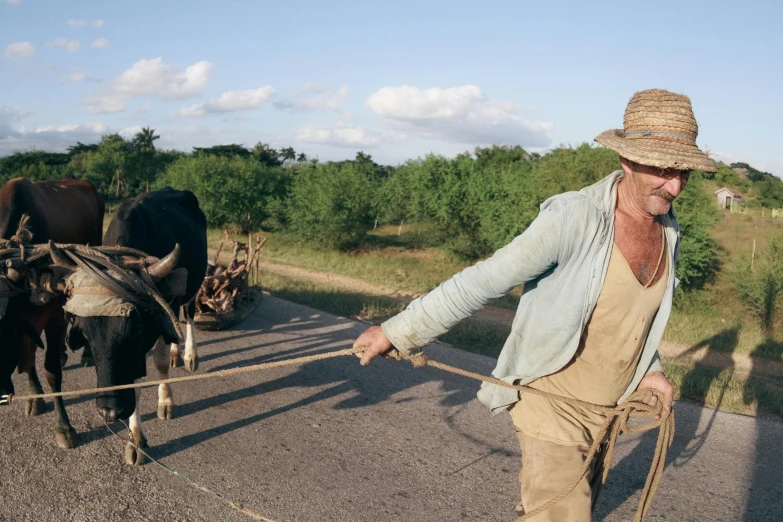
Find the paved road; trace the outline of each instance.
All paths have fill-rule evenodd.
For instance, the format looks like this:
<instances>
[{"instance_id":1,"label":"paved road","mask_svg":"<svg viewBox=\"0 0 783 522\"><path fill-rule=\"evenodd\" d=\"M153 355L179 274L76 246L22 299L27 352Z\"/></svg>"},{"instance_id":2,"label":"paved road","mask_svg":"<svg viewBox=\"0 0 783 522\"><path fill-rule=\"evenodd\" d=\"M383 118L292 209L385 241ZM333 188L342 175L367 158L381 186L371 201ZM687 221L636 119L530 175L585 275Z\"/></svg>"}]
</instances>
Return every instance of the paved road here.
<instances>
[{"instance_id":1,"label":"paved road","mask_svg":"<svg viewBox=\"0 0 783 522\"><path fill-rule=\"evenodd\" d=\"M408 363L380 360L364 369L352 356L233 377L175 385L176 418L166 422L155 419L156 392L145 390L142 399L152 455L189 478L278 522L311 521L511 521L518 496L519 449L508 416L490 416L475 396L478 383L429 368L413 370ZM108 432L95 411L92 398L78 397L65 401L78 437L78 447L65 452L54 445L52 401L45 415L25 419L21 405L0 410L0 520L73 521L165 520L223 521L230 511L215 498L184 483L153 464L131 469L123 464L123 443ZM721 413L682 403L677 405L677 437L648 521L781 520L783 508L783 425L777 422ZM348 347L366 325L266 296L252 317L232 330L216 333L199 332L200 372L276 360ZM654 446L654 434L622 437L595 519L607 521L632 520ZM435 344L428 352L434 358L471 370L490 373L493 360ZM94 369L76 368L73 353L65 377L66 390L95 386ZM27 390L22 378L14 376L20 394ZM249 520L243 514L233 513L230 521ZM147 375L158 378L150 359ZM173 375L186 374L180 367Z\"/></svg>"}]
</instances>

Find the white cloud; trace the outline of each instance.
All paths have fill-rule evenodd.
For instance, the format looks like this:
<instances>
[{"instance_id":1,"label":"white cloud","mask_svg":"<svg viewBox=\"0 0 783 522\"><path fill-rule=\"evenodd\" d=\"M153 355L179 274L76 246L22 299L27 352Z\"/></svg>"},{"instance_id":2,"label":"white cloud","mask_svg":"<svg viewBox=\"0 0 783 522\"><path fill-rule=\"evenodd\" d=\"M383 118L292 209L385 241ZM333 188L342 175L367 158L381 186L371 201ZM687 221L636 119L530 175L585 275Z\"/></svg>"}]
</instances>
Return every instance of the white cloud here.
<instances>
[{"instance_id":1,"label":"white cloud","mask_svg":"<svg viewBox=\"0 0 783 522\"><path fill-rule=\"evenodd\" d=\"M91 22L87 20L69 19L66 24L73 28L83 28L88 26L92 26L94 28L102 28L104 25L104 21L100 19L99 20L95 20Z\"/></svg>"},{"instance_id":2,"label":"white cloud","mask_svg":"<svg viewBox=\"0 0 783 522\"><path fill-rule=\"evenodd\" d=\"M82 101L86 112L90 114L107 114L120 112L124 111L126 107L123 98L112 96L87 96Z\"/></svg>"},{"instance_id":3,"label":"white cloud","mask_svg":"<svg viewBox=\"0 0 783 522\"><path fill-rule=\"evenodd\" d=\"M79 72L75 72L70 74L63 78L63 81L67 83L76 83L84 81L86 76L85 73Z\"/></svg>"},{"instance_id":4,"label":"white cloud","mask_svg":"<svg viewBox=\"0 0 783 522\"><path fill-rule=\"evenodd\" d=\"M546 147L550 140L545 134L553 128L553 123L527 121L518 115L518 107L514 103L486 98L477 86L467 85L462 87L421 89L412 86L384 87L368 97L364 103L382 119L397 128L425 138L474 145L505 144L519 144L529 147Z\"/></svg>"},{"instance_id":5,"label":"white cloud","mask_svg":"<svg viewBox=\"0 0 783 522\"><path fill-rule=\"evenodd\" d=\"M0 139L12 131L13 124L29 115L30 113L16 107L11 107L3 105L0 105Z\"/></svg>"},{"instance_id":6,"label":"white cloud","mask_svg":"<svg viewBox=\"0 0 783 522\"><path fill-rule=\"evenodd\" d=\"M350 124L341 120L330 126L307 125L297 130L293 140L304 143L321 144L339 147L374 147L384 143L389 143L405 139L405 135L390 135L374 132L363 127Z\"/></svg>"},{"instance_id":7,"label":"white cloud","mask_svg":"<svg viewBox=\"0 0 783 522\"><path fill-rule=\"evenodd\" d=\"M101 135L111 130L103 123L91 122L79 124L38 126L33 128L15 127L17 123L31 113L16 108L0 105L0 155L5 155L13 152L35 148L47 150L66 150L68 146L73 145L76 141L93 142L100 140Z\"/></svg>"},{"instance_id":8,"label":"white cloud","mask_svg":"<svg viewBox=\"0 0 783 522\"><path fill-rule=\"evenodd\" d=\"M92 114L122 112L125 108L125 100L145 96L154 96L167 100L184 99L192 97L200 92L206 83L214 67L212 63L204 61L198 62L188 67L183 72L179 67L166 64L159 58L149 60L144 59L137 62L108 85L97 94L86 97L83 101L87 112Z\"/></svg>"},{"instance_id":9,"label":"white cloud","mask_svg":"<svg viewBox=\"0 0 783 522\"><path fill-rule=\"evenodd\" d=\"M63 48L68 52L76 52L80 47L80 42L72 40L68 40L65 38L58 38L51 42L46 42L46 45L52 47L59 47Z\"/></svg>"},{"instance_id":10,"label":"white cloud","mask_svg":"<svg viewBox=\"0 0 783 522\"><path fill-rule=\"evenodd\" d=\"M111 45L109 40L108 40L104 38L100 38L96 40L91 44L91 48L96 49L100 49L107 48Z\"/></svg>"},{"instance_id":11,"label":"white cloud","mask_svg":"<svg viewBox=\"0 0 783 522\"><path fill-rule=\"evenodd\" d=\"M198 62L181 71L179 67L163 63L162 57L150 60L141 60L135 63L132 67L121 74L114 82L112 88L117 94L128 98L147 95L155 95L165 99L186 99L199 93L206 83L214 67L212 63L204 61Z\"/></svg>"},{"instance_id":12,"label":"white cloud","mask_svg":"<svg viewBox=\"0 0 783 522\"><path fill-rule=\"evenodd\" d=\"M30 42L16 42L7 46L4 52L4 56L12 60L16 61L35 56L36 53L35 48Z\"/></svg>"},{"instance_id":13,"label":"white cloud","mask_svg":"<svg viewBox=\"0 0 783 522\"><path fill-rule=\"evenodd\" d=\"M289 99L279 101L274 103L275 107L282 110L288 110L296 112L303 112L327 110L338 110L348 97L349 93L348 87L344 85L338 88L324 86L320 86L310 83L304 85L293 94Z\"/></svg>"},{"instance_id":14,"label":"white cloud","mask_svg":"<svg viewBox=\"0 0 783 522\"><path fill-rule=\"evenodd\" d=\"M146 114L149 110L151 106L150 102L146 102L140 106L136 111L135 114L137 115L141 115Z\"/></svg>"},{"instance_id":15,"label":"white cloud","mask_svg":"<svg viewBox=\"0 0 783 522\"><path fill-rule=\"evenodd\" d=\"M188 117L198 117L203 116L208 113L220 113L244 111L256 109L269 100L275 93L275 89L271 86L265 86L260 88L250 90L225 92L217 99L210 100L204 103L194 105L181 109L178 113L179 116Z\"/></svg>"}]
</instances>

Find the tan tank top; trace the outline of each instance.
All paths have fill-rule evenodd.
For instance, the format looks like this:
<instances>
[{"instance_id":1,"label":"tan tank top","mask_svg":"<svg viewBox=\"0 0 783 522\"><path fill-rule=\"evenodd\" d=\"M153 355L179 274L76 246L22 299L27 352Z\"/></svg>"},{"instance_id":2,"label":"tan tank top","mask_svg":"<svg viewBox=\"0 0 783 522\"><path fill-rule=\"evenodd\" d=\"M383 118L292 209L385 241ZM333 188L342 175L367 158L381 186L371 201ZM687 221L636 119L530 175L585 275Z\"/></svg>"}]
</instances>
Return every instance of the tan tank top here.
<instances>
[{"instance_id":1,"label":"tan tank top","mask_svg":"<svg viewBox=\"0 0 783 522\"><path fill-rule=\"evenodd\" d=\"M652 286L640 284L620 250L614 244L605 282L595 308L573 360L559 372L540 378L528 385L533 388L605 406L615 406L634 376L651 323L662 301L668 279L669 264L664 237L661 256L655 271L657 274L662 259L666 266L660 279ZM594 436L604 420L600 413L522 392L519 401L510 410L515 426L529 436L567 445L591 444Z\"/></svg>"}]
</instances>

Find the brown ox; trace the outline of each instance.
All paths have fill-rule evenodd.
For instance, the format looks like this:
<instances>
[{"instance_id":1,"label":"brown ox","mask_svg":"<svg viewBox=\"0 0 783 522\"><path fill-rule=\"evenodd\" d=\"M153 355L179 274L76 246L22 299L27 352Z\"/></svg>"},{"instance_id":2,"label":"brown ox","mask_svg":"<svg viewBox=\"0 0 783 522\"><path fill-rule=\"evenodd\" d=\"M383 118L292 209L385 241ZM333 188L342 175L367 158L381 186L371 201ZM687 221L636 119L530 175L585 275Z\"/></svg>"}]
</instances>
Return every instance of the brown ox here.
<instances>
[{"instance_id":1,"label":"brown ox","mask_svg":"<svg viewBox=\"0 0 783 522\"><path fill-rule=\"evenodd\" d=\"M71 179L31 182L23 177L9 180L0 190L0 237L8 239L16 234L22 215L29 215L28 227L33 236L32 241L37 244L49 242L101 245L105 205L93 185L87 181ZM29 294L10 298L5 316L0 321L0 395L13 393L11 375L15 368L18 373L27 373L31 391L35 394L43 393L35 366L36 346L42 346L41 335L45 331L46 340L45 363L46 379L53 392L61 392L62 374L61 356L65 351L66 324L63 309L64 297L54 298L42 306L31 303ZM56 414L56 443L62 448L72 448L74 432L60 396L54 399ZM25 408L28 415L38 415L45 411L44 400L29 401Z\"/></svg>"}]
</instances>

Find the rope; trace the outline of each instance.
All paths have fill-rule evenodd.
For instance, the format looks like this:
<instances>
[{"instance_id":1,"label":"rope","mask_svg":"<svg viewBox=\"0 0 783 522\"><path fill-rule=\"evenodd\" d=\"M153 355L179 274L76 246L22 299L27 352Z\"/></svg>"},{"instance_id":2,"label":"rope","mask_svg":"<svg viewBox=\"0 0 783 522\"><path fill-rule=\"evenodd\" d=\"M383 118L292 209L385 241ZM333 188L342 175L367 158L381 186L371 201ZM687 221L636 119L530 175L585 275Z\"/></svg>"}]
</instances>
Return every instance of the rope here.
<instances>
[{"instance_id":1,"label":"rope","mask_svg":"<svg viewBox=\"0 0 783 522\"><path fill-rule=\"evenodd\" d=\"M525 392L574 405L591 408L604 414L606 418L592 444L581 470L569 486L557 496L538 508L517 518L517 522L527 520L547 510L570 494L584 477L602 444L607 443L603 466L602 484L606 482L616 442L620 433L639 433L656 428L660 429L651 468L641 495L640 503L633 522L640 522L644 520L661 479L664 468L667 451L672 444L674 433L674 417L671 412L663 410L663 396L657 390L636 391L622 404L614 408L587 403L579 400L552 394L524 386L511 384L505 381L484 376L435 361L427 360L427 365L452 373ZM633 427L628 426L629 417L660 417L645 425ZM653 392L658 398L656 407L651 407L642 401L649 391Z\"/></svg>"},{"instance_id":2,"label":"rope","mask_svg":"<svg viewBox=\"0 0 783 522\"><path fill-rule=\"evenodd\" d=\"M634 522L642 522L650 507L664 470L667 451L672 444L674 433L674 416L671 410L663 410L663 395L657 390L634 391L624 403L614 407L593 404L573 398L565 397L468 371L429 359L423 355L408 357L393 349L382 356L399 360L410 360L416 368L430 366L450 373L528 393L601 412L606 418L592 444L582 468L569 486L561 493L543 505L516 519L516 522L522 522L548 509L567 496L585 476L601 445L607 443L603 466L602 484L607 478L617 438L620 433L640 433L659 427L659 434L650 470L642 492ZM358 347L324 353L195 375L109 387L42 394L0 396L0 404L10 404L17 401L81 395L126 389L150 387L165 384L228 376L268 369L300 364L359 353L364 351ZM632 417L653 417L650 423L634 427L628 426L628 420ZM653 393L658 399L654 407L642 402L648 393Z\"/></svg>"},{"instance_id":3,"label":"rope","mask_svg":"<svg viewBox=\"0 0 783 522\"><path fill-rule=\"evenodd\" d=\"M96 393L129 389L151 387L158 385L236 375L256 371L312 362L331 358L354 354L354 350L350 348L342 350L283 360L242 367L226 369L202 374L188 375L167 379L107 387L49 393L24 395L18 396L13 394L0 396L0 404L11 404L17 401L43 399L58 397L78 396Z\"/></svg>"},{"instance_id":4,"label":"rope","mask_svg":"<svg viewBox=\"0 0 783 522\"><path fill-rule=\"evenodd\" d=\"M232 509L228 512L228 516L223 520L227 520L234 511L238 511L254 519L264 522L274 522L274 521L261 515L260 514L226 498L222 495L211 490L205 486L197 484L186 477L179 472L169 467L155 459L136 444L130 437L127 442L133 446L136 450L169 473L186 482L195 488L208 493L212 495L222 502L226 503ZM112 430L108 423L105 423L106 428L113 434L121 440L125 441L121 436ZM121 420L122 424L127 428L129 432L131 431L127 424Z\"/></svg>"}]
</instances>

